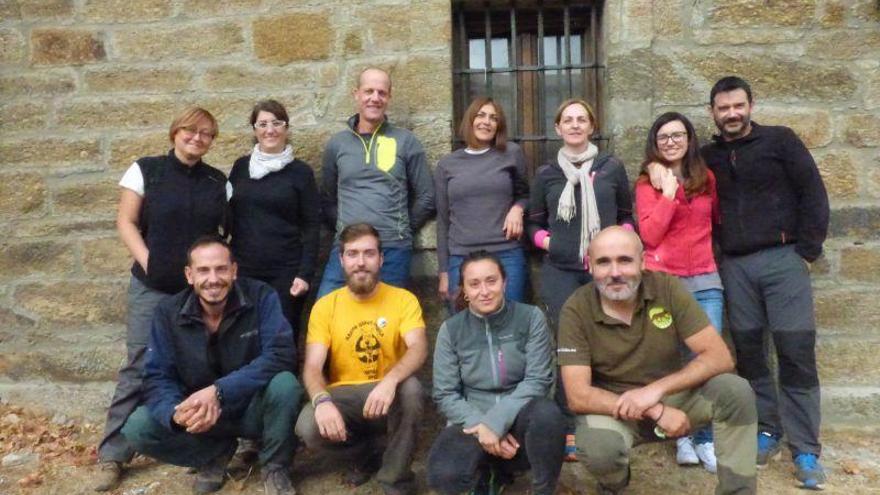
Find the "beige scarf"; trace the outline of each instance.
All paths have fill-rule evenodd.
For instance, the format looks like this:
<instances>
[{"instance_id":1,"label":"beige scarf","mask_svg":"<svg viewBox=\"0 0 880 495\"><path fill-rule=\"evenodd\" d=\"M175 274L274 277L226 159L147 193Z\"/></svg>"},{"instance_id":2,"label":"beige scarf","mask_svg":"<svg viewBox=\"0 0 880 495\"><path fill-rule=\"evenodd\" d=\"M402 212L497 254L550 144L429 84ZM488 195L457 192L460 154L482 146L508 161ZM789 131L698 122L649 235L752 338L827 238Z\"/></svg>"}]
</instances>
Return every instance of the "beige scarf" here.
<instances>
[{"instance_id":1,"label":"beige scarf","mask_svg":"<svg viewBox=\"0 0 880 495\"><path fill-rule=\"evenodd\" d=\"M589 143L587 149L582 153L575 155L568 154L564 147L559 150L557 158L559 165L567 180L558 202L557 218L568 223L576 216L576 210L575 187L580 183L580 201L582 213L581 220L579 253L582 263L590 241L599 231L601 227L592 180L590 174L594 159L599 152L595 144ZM579 167L575 166L576 163L580 163Z\"/></svg>"}]
</instances>

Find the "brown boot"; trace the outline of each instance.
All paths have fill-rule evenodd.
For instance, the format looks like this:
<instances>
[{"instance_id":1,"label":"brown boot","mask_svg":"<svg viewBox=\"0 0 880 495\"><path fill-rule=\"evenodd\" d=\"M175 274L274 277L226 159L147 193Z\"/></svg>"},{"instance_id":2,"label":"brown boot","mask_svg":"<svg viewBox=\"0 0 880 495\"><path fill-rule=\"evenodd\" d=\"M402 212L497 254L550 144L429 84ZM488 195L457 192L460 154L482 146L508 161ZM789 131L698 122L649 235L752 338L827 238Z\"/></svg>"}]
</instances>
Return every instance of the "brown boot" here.
<instances>
[{"instance_id":1,"label":"brown boot","mask_svg":"<svg viewBox=\"0 0 880 495\"><path fill-rule=\"evenodd\" d=\"M122 463L114 461L104 461L99 463L97 471L94 475L95 482L94 486L94 490L100 492L114 490L120 483L122 475Z\"/></svg>"}]
</instances>

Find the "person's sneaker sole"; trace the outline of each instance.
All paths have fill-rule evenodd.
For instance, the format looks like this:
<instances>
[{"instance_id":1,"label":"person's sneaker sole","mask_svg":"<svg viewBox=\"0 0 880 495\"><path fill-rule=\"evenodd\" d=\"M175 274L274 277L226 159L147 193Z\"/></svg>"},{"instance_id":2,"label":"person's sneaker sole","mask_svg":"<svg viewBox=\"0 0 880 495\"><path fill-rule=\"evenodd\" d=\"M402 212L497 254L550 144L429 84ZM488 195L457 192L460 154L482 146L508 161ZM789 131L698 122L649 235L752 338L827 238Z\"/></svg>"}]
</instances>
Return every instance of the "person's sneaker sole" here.
<instances>
[{"instance_id":1,"label":"person's sneaker sole","mask_svg":"<svg viewBox=\"0 0 880 495\"><path fill-rule=\"evenodd\" d=\"M821 483L815 480L809 480L802 482L797 487L803 490L818 491L823 491L825 488L825 483Z\"/></svg>"}]
</instances>

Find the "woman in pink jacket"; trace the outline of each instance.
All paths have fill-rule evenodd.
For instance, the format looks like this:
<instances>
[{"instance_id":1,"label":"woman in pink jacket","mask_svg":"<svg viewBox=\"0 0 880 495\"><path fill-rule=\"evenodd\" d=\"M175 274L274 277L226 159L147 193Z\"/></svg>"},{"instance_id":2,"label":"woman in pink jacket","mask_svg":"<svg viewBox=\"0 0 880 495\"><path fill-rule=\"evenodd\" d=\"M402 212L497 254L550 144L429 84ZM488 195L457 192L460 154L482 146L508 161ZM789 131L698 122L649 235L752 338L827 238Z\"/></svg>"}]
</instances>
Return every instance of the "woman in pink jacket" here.
<instances>
[{"instance_id":1,"label":"woman in pink jacket","mask_svg":"<svg viewBox=\"0 0 880 495\"><path fill-rule=\"evenodd\" d=\"M640 235L644 244L646 268L678 276L706 312L713 326L721 332L723 312L723 289L714 259L712 247L712 224L720 221L714 176L705 164L699 153L699 144L693 125L683 114L669 111L657 118L649 132L641 174L636 182L635 193ZM711 428L708 427L678 440L677 462L683 465L702 463L707 470L714 473L717 469ZM659 190L652 187L648 174L652 167L659 171L662 186Z\"/></svg>"}]
</instances>

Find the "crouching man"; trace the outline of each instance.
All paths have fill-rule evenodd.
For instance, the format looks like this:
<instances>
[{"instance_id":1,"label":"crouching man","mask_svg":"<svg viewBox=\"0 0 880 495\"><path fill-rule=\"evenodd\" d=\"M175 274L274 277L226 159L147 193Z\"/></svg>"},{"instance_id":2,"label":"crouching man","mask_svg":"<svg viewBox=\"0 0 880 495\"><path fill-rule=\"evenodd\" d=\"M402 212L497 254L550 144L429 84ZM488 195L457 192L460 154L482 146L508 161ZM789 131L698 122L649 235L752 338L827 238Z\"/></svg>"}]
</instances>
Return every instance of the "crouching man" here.
<instances>
[{"instance_id":1,"label":"crouching man","mask_svg":"<svg viewBox=\"0 0 880 495\"><path fill-rule=\"evenodd\" d=\"M288 472L296 446L293 426L303 390L292 372L296 361L291 328L282 313L278 297L269 285L245 278L236 279L236 266L228 245L217 237L206 237L196 241L190 249L185 274L190 287L160 303L153 320L144 374L144 403L128 419L121 432L136 450L170 464L197 468L195 492L206 493L219 490L224 482L226 465L235 451L238 437L259 439L262 445L259 455L266 494L295 495Z\"/></svg>"},{"instance_id":2,"label":"crouching man","mask_svg":"<svg viewBox=\"0 0 880 495\"><path fill-rule=\"evenodd\" d=\"M698 304L675 277L644 270L642 245L636 234L619 227L609 227L598 234L589 245L590 266L594 281L576 291L567 301L560 315L559 360L568 406L577 415L576 439L580 459L599 482L599 494L619 494L630 481L629 456L631 448L638 443L686 435L690 430L711 423L714 428L719 482L715 494L754 494L756 490L756 439L757 417L754 395L747 381L730 373L734 365L730 352ZM697 357L683 366L679 348L682 341Z\"/></svg>"}]
</instances>

